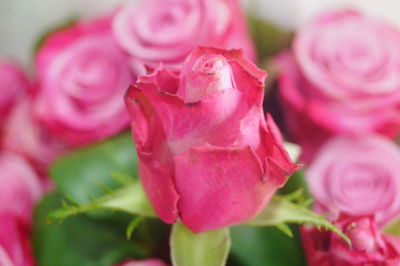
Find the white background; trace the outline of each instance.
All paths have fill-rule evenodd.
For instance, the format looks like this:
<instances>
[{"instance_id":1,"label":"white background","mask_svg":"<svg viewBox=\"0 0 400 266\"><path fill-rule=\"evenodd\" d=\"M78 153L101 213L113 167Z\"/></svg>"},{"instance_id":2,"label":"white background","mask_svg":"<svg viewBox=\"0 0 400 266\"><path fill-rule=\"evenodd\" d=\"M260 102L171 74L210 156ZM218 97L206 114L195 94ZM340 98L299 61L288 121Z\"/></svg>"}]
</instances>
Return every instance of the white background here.
<instances>
[{"instance_id":1,"label":"white background","mask_svg":"<svg viewBox=\"0 0 400 266\"><path fill-rule=\"evenodd\" d=\"M31 65L31 57L34 44L39 36L40 36L53 26L61 23L74 16L88 17L103 13L118 4L130 0L0 0L0 57L9 57L14 58L26 66ZM400 29L400 0L242 0L249 11L264 19L274 23L283 28L290 29L294 29L300 26L309 20L317 13L325 10L346 7L351 7L375 16L381 17L391 23L397 25Z\"/></svg>"}]
</instances>

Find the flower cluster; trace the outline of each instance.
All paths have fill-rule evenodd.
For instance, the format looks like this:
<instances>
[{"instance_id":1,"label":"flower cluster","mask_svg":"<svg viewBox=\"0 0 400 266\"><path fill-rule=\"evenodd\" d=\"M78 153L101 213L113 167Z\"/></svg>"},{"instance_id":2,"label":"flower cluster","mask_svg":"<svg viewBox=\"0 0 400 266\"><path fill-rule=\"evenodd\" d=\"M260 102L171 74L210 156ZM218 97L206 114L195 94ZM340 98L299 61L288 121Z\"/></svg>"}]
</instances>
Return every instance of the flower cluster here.
<instances>
[{"instance_id":1,"label":"flower cluster","mask_svg":"<svg viewBox=\"0 0 400 266\"><path fill-rule=\"evenodd\" d=\"M46 248L65 244L68 266L95 250L82 265L163 266L224 265L229 255L231 226L233 249L229 259L239 266L248 249L237 239L261 240L265 231L270 244L275 241L272 231L253 228L247 232L249 226L275 226L290 235L289 222L308 223L299 229L303 250L309 266L400 266L400 237L395 235L396 220L400 215L400 149L395 141L400 129L400 31L383 21L349 10L326 13L305 25L290 38L278 36L278 31L250 18L254 28L248 28L240 0L137 0L121 5L107 13L90 19L78 19L54 29L42 37L34 54L33 69L27 72L11 60L0 59L0 249L0 266L20 266L47 265ZM67 198L61 208L45 217L50 219L88 211L87 215L75 220L62 229L33 218L36 204L48 192L52 192L45 199ZM275 47L261 47L267 43L286 39L287 45L267 58L268 69L276 70L266 83L267 73L255 64L265 58L257 58L255 48L276 51ZM286 152L284 136L301 147L302 153L298 163ZM122 184L98 182L104 193L85 191L91 184L85 178L98 181L101 174ZM132 137L136 151L112 147L116 140L125 139L123 132ZM98 250L86 242L94 230L105 232ZM301 185L292 183L280 190L303 164L305 170L295 176L306 179ZM113 236L127 222L127 239ZM50 237L35 237L39 245L32 245L32 232L47 233ZM99 210L127 211L129 216L90 211ZM160 244L147 232L144 227L160 232ZM142 226L142 219L160 218L165 223L153 222ZM265 37L262 43L253 44L249 32L256 32L255 41ZM35 216L40 216L49 205L41 203ZM82 244L75 248L72 238L77 235ZM170 236L170 249L163 238L166 231ZM100 260L92 258L103 252L108 254ZM269 36L260 36L264 29L271 31ZM138 178L130 176L133 169L138 170ZM139 230L137 239L130 239L135 230ZM126 172L115 168L127 164ZM312 197L312 204L306 205L308 196ZM281 134L278 125L282 125L285 134ZM303 196L305 185L309 194Z\"/></svg>"},{"instance_id":2,"label":"flower cluster","mask_svg":"<svg viewBox=\"0 0 400 266\"><path fill-rule=\"evenodd\" d=\"M255 60L255 52L249 36L239 1L225 0L150 0L125 4L103 16L87 20L78 20L51 32L44 37L39 46L34 59L34 77L29 77L16 63L0 60L0 177L2 184L0 191L0 214L1 218L0 243L0 265L34 265L30 244L31 215L35 203L45 192L54 187L47 177L49 166L56 158L74 148L91 144L117 134L129 127L129 116L124 103L124 95L131 84L145 80L144 74L157 68L161 62L165 67L151 75L162 83L160 92L173 87L179 80L172 72L180 71L187 56L200 45L207 45L226 49L241 48L250 60ZM222 158L227 154L238 159L244 159L255 168L241 178L248 183L247 194L242 195L244 203L249 209L241 210L238 204L234 210L229 210L237 199L229 196L223 210L218 208L213 212L225 211L223 220L213 216L213 221L201 223L193 227L203 230L243 221L258 212L275 190L285 182L284 173L279 172L276 181L268 171L276 171L266 158L272 151L265 150L263 142L268 141L280 148L265 121L261 108L264 73L249 62L240 58L229 58L245 66L238 65L241 76L247 71L253 71L255 76L238 77L236 86L228 61L222 55L211 57L197 64L199 75L188 74L178 95L182 98L181 110L210 93L217 94L214 100L209 96L208 112L198 118L203 125L189 134L188 139L202 136L212 126L214 131L234 121L231 141L238 141L226 148L214 147ZM146 159L141 160L141 174L149 195L162 219L170 223L177 218L177 195L169 176L161 176L162 182L157 182L151 168L144 171ZM180 140L181 144L175 142L173 153L186 154L193 145L190 141ZM208 120L219 112L211 108L225 103L227 109L215 123ZM123 265L165 265L157 259L139 262L128 262ZM188 116L181 126L183 131L192 130ZM282 150L284 167L294 170ZM207 145L200 148L199 156L208 157ZM162 189L162 199L153 196L153 189ZM242 98L249 101L241 110L236 110ZM198 219L188 210L183 219ZM132 120L147 119L139 114L132 114ZM248 88L243 83L247 77L254 85ZM181 195L181 202L198 200ZM162 209L170 206L174 211L167 215ZM192 208L196 203L187 202L183 209ZM192 180L181 179L183 183L193 181L197 177L192 174ZM186 170L183 164L179 175L185 175ZM192 113L203 110L193 105ZM236 99L230 103L229 95L235 95ZM168 156L168 165L173 164L173 158ZM137 139L138 147L146 145ZM245 124L243 129L239 127L242 119ZM202 87L212 80L212 86ZM258 133L254 138L250 135L253 131ZM219 144L211 141L210 146ZM218 187L213 193L220 193ZM234 53L231 57L242 56ZM161 188L152 188L157 184Z\"/></svg>"},{"instance_id":3,"label":"flower cluster","mask_svg":"<svg viewBox=\"0 0 400 266\"><path fill-rule=\"evenodd\" d=\"M329 13L321 16L297 32L290 51L286 51L275 58L281 72L278 79L280 100L285 117L284 121L290 138L303 147L302 159L307 163L305 175L309 190L315 200L314 208L317 212L324 213L342 229L352 241L351 249L335 234L306 227L302 229L303 244L306 252L309 265L398 265L400 260L399 247L400 239L381 233L382 228L397 217L400 213L400 177L397 167L400 163L400 148L391 140L399 132L400 104L400 32L385 22L351 11Z\"/></svg>"}]
</instances>

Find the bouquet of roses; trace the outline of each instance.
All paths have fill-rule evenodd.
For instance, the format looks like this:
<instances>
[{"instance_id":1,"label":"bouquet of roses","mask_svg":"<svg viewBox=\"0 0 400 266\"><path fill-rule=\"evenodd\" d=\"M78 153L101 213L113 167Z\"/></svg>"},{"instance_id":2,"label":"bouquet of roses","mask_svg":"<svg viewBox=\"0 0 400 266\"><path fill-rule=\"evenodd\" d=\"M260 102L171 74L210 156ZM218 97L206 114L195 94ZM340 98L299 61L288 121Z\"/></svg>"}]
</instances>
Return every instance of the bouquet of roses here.
<instances>
[{"instance_id":1,"label":"bouquet of roses","mask_svg":"<svg viewBox=\"0 0 400 266\"><path fill-rule=\"evenodd\" d=\"M41 38L35 51L34 76L28 76L18 64L5 58L0 61L0 241L0 266L108 266L112 265L135 266L278 266L283 265L338 266L355 265L400 266L400 184L400 149L395 142L400 129L400 31L382 20L349 10L322 13L293 34L246 14L238 0L142 0L130 2L98 17L75 19L53 29Z\"/></svg>"}]
</instances>

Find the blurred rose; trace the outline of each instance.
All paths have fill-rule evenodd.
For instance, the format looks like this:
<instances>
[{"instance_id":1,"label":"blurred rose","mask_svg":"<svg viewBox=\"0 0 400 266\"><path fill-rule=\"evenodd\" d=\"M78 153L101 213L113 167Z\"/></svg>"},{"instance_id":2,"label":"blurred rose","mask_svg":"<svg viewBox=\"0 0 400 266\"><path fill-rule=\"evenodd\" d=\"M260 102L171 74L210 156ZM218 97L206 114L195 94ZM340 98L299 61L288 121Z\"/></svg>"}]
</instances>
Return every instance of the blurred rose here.
<instances>
[{"instance_id":1,"label":"blurred rose","mask_svg":"<svg viewBox=\"0 0 400 266\"><path fill-rule=\"evenodd\" d=\"M29 240L29 226L21 221L18 217L11 213L0 212L0 266L31 266L35 265L35 263L31 253L31 248Z\"/></svg>"},{"instance_id":2,"label":"blurred rose","mask_svg":"<svg viewBox=\"0 0 400 266\"><path fill-rule=\"evenodd\" d=\"M131 57L133 67L136 73L145 74L144 64L155 67L162 61L166 66L179 68L188 54L200 45L208 45L223 48L243 48L246 55L251 59L255 58L253 46L248 35L244 17L238 0L143 0L138 3L132 3L122 8L113 21L113 29L115 37L118 42Z\"/></svg>"},{"instance_id":3,"label":"blurred rose","mask_svg":"<svg viewBox=\"0 0 400 266\"><path fill-rule=\"evenodd\" d=\"M2 151L0 154L0 179L1 183L0 192L0 213L5 212L13 213L26 221L30 220L32 209L35 203L41 195L42 192L38 177L34 171L25 159L16 154Z\"/></svg>"},{"instance_id":4,"label":"blurred rose","mask_svg":"<svg viewBox=\"0 0 400 266\"><path fill-rule=\"evenodd\" d=\"M11 112L9 118L6 122L2 144L3 148L19 153L30 160L43 174L47 174L47 168L56 156L62 153L67 148L62 143L54 138L33 116L33 111L31 99L26 95L25 98L20 100L15 106Z\"/></svg>"},{"instance_id":5,"label":"blurred rose","mask_svg":"<svg viewBox=\"0 0 400 266\"><path fill-rule=\"evenodd\" d=\"M38 116L48 127L53 133L71 145L79 145L109 137L124 128L128 125L128 119L123 102L123 95L133 79L123 53L117 46L111 37L110 26L110 20L107 18L91 22L82 22L55 33L48 37L38 53L36 60L40 89L37 108Z\"/></svg>"},{"instance_id":6,"label":"blurred rose","mask_svg":"<svg viewBox=\"0 0 400 266\"><path fill-rule=\"evenodd\" d=\"M166 266L166 264L162 261L158 259L145 259L147 260L142 260L138 261L134 260L131 260L119 265L120 266Z\"/></svg>"},{"instance_id":7,"label":"blurred rose","mask_svg":"<svg viewBox=\"0 0 400 266\"><path fill-rule=\"evenodd\" d=\"M392 236L382 235L377 228L374 219L367 217L352 218L350 217L342 217L334 224L350 238L352 244L351 248L338 234L328 231L321 231L316 228L301 227L301 237L307 260L309 266L359 266L363 265L374 266L395 266L400 264L400 255L399 251L400 239Z\"/></svg>"},{"instance_id":8,"label":"blurred rose","mask_svg":"<svg viewBox=\"0 0 400 266\"><path fill-rule=\"evenodd\" d=\"M331 213L336 216L340 213L346 213L354 216L371 215L375 215L379 225L382 225L400 213L400 174L398 167L400 164L400 150L394 143L382 137L376 136L367 136L369 137L351 138L335 138L326 143L317 154L314 160L306 171L306 179L308 183L310 191L315 198L317 203L325 207Z\"/></svg>"},{"instance_id":9,"label":"blurred rose","mask_svg":"<svg viewBox=\"0 0 400 266\"><path fill-rule=\"evenodd\" d=\"M298 117L288 121L288 127L291 135L299 142L305 142L304 135L301 131L307 131L309 127L319 128L329 134L356 134L366 132L378 132L390 136L394 135L398 130L400 122L400 34L397 30L382 22L351 11L326 14L303 28L297 35L294 41L292 54L287 53L282 55L278 59L282 72L279 80L280 84L280 91L287 117Z\"/></svg>"},{"instance_id":10,"label":"blurred rose","mask_svg":"<svg viewBox=\"0 0 400 266\"><path fill-rule=\"evenodd\" d=\"M168 223L174 223L179 217L192 231L199 232L240 223L256 215L265 205L278 187L282 186L286 181L286 176L295 171L299 167L292 163L283 147L279 131L269 116L265 122L262 106L265 73L243 57L237 50L228 51L211 48L198 48L187 58L179 76L162 68L147 76L139 76L137 84L127 92L126 102L132 121L132 129L140 160L140 175L145 189L156 211L162 220Z\"/></svg>"},{"instance_id":11,"label":"blurred rose","mask_svg":"<svg viewBox=\"0 0 400 266\"><path fill-rule=\"evenodd\" d=\"M1 126L3 126L3 121L6 119L7 115L15 102L18 95L25 91L28 87L28 81L23 71L20 67L13 63L4 60L0 60L0 116Z\"/></svg>"}]
</instances>

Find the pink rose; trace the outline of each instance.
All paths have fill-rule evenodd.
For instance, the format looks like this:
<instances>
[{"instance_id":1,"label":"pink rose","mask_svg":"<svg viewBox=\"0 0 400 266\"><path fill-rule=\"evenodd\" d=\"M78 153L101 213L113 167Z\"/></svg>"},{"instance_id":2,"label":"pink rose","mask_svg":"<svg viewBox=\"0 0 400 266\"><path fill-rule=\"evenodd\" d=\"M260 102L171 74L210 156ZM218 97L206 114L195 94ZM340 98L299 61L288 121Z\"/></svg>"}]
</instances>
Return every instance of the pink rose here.
<instances>
[{"instance_id":1,"label":"pink rose","mask_svg":"<svg viewBox=\"0 0 400 266\"><path fill-rule=\"evenodd\" d=\"M179 68L189 53L200 45L207 45L222 48L242 48L247 56L251 59L255 58L253 46L247 32L244 15L242 11L238 0L144 0L126 5L120 9L113 22L113 30L116 40L131 57L131 63L135 73L145 74L144 65L156 67L161 61L168 67Z\"/></svg>"},{"instance_id":2,"label":"pink rose","mask_svg":"<svg viewBox=\"0 0 400 266\"><path fill-rule=\"evenodd\" d=\"M1 151L0 156L0 181L1 185L0 190L0 213L6 212L15 214L26 222L30 221L32 210L35 203L41 195L42 191L41 186L39 182L39 178L35 172L25 159L16 154Z\"/></svg>"},{"instance_id":3,"label":"pink rose","mask_svg":"<svg viewBox=\"0 0 400 266\"><path fill-rule=\"evenodd\" d=\"M80 145L106 138L125 128L128 124L128 117L124 108L123 95L134 78L131 73L124 54L111 37L110 18L89 22L82 22L55 33L49 36L39 51L36 60L40 88L40 92L38 96L37 111L39 117L53 133L72 145Z\"/></svg>"},{"instance_id":4,"label":"pink rose","mask_svg":"<svg viewBox=\"0 0 400 266\"><path fill-rule=\"evenodd\" d=\"M34 266L35 264L34 260L32 256L31 247L29 239L29 229L27 225L19 220L14 214L10 213L4 213L0 212L0 266Z\"/></svg>"},{"instance_id":5,"label":"pink rose","mask_svg":"<svg viewBox=\"0 0 400 266\"><path fill-rule=\"evenodd\" d=\"M332 13L322 16L298 32L294 41L292 52L283 54L276 59L281 69L279 81L282 105L286 112L287 124L290 135L298 142L307 146L312 146L314 141L307 140L308 132L316 132L317 143L333 134L356 134L370 132L378 132L392 137L399 130L400 114L400 32L381 21L363 16L355 12L349 11L344 12Z\"/></svg>"},{"instance_id":6,"label":"pink rose","mask_svg":"<svg viewBox=\"0 0 400 266\"><path fill-rule=\"evenodd\" d=\"M46 175L47 169L51 162L60 154L66 150L65 145L51 135L37 120L33 115L32 100L26 95L11 111L8 119L5 124L4 137L3 135L2 144L3 148L19 153L30 160L37 168L41 172Z\"/></svg>"},{"instance_id":7,"label":"pink rose","mask_svg":"<svg viewBox=\"0 0 400 266\"><path fill-rule=\"evenodd\" d=\"M374 219L370 217L362 217L356 218L346 217L342 217L334 224L340 229L349 237L352 242L351 248L338 234L328 231L320 231L316 228L302 227L300 231L304 250L305 250L307 261L309 266L385 266L398 266L400 262L400 238L381 234L377 228Z\"/></svg>"},{"instance_id":8,"label":"pink rose","mask_svg":"<svg viewBox=\"0 0 400 266\"><path fill-rule=\"evenodd\" d=\"M10 109L16 101L17 96L23 92L28 88L29 84L27 79L23 71L20 67L13 63L4 60L0 60L0 122L7 118L6 117ZM2 121L1 125L3 125Z\"/></svg>"},{"instance_id":9,"label":"pink rose","mask_svg":"<svg viewBox=\"0 0 400 266\"><path fill-rule=\"evenodd\" d=\"M392 218L400 213L400 173L398 167L400 164L400 151L398 147L389 140L379 136L364 136L366 137L352 138L337 137L327 142L316 155L306 172L306 179L311 193L315 198L317 203L322 206L334 216L344 213L355 216L374 215L380 227Z\"/></svg>"},{"instance_id":10,"label":"pink rose","mask_svg":"<svg viewBox=\"0 0 400 266\"><path fill-rule=\"evenodd\" d=\"M168 265L166 264L162 261L158 259L148 259L144 260L140 260L140 261L135 260L131 260L127 261L125 263L118 265L121 266L164 266Z\"/></svg>"},{"instance_id":11,"label":"pink rose","mask_svg":"<svg viewBox=\"0 0 400 266\"><path fill-rule=\"evenodd\" d=\"M262 108L264 80L266 73L244 58L238 50L227 51L211 48L197 48L186 60L179 75L161 67L152 74L138 77L137 84L127 92L126 103L132 122L131 126L139 157L140 176L145 190L157 213L164 222L174 223L178 218L195 233L240 223L254 217L264 206L276 190L286 182L286 176L297 170L298 166L292 163L282 145L280 134L270 116L265 120Z\"/></svg>"}]
</instances>

